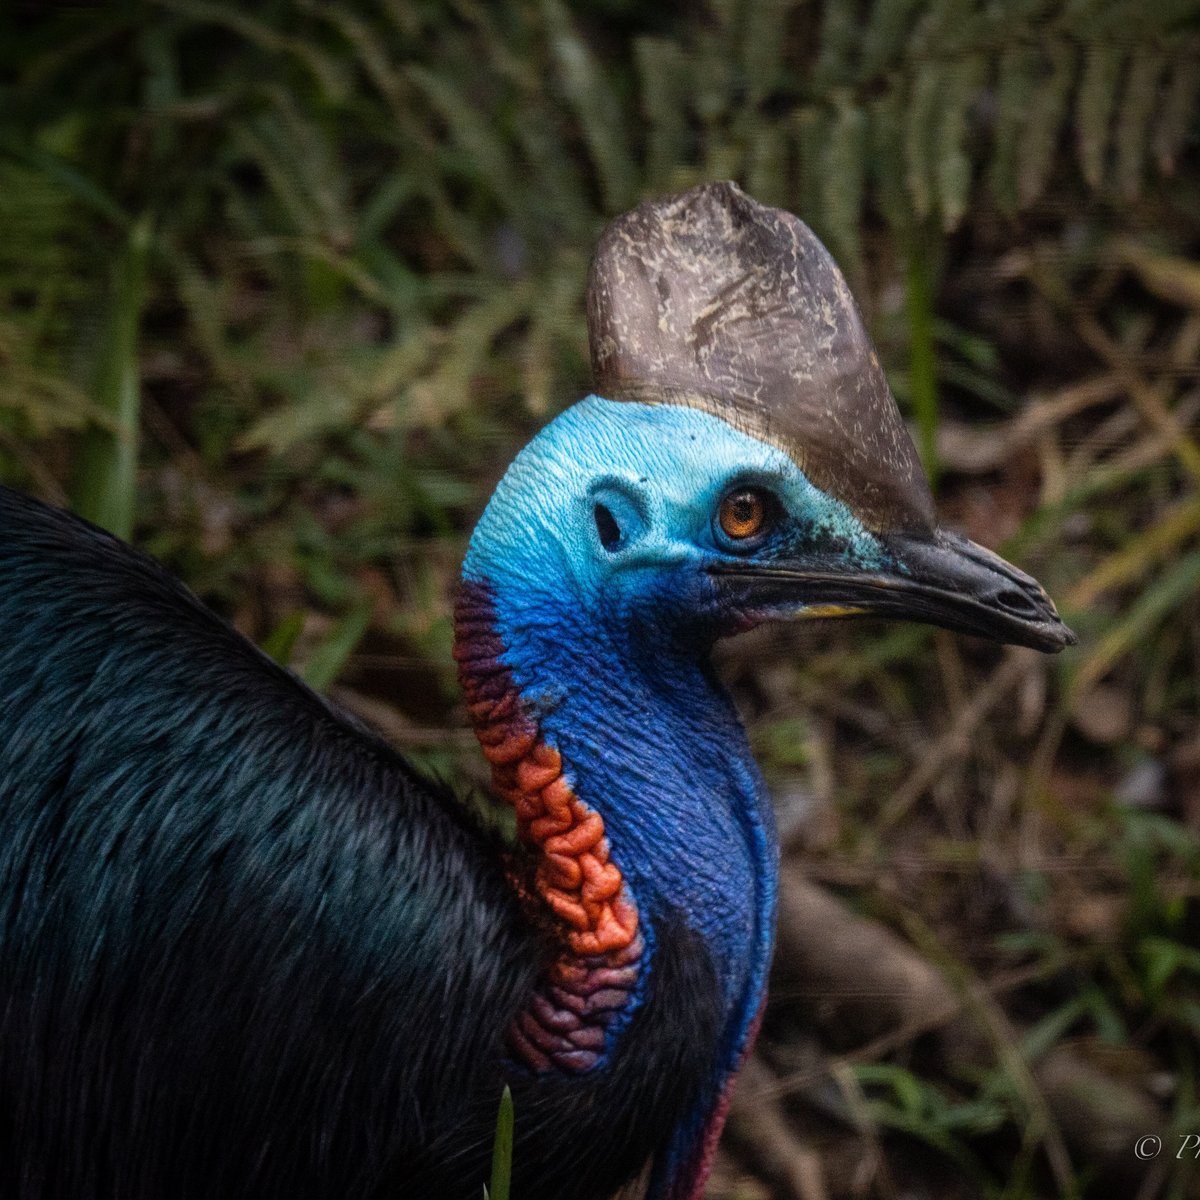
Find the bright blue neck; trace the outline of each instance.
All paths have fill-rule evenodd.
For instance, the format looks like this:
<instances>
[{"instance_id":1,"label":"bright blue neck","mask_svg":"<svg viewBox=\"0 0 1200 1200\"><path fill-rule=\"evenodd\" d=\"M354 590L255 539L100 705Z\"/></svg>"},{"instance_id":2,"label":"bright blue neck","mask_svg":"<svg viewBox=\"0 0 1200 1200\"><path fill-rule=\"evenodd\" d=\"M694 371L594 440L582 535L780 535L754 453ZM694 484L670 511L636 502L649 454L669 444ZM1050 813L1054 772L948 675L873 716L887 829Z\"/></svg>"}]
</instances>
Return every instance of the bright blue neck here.
<instances>
[{"instance_id":1,"label":"bright blue neck","mask_svg":"<svg viewBox=\"0 0 1200 1200\"><path fill-rule=\"evenodd\" d=\"M537 714L542 737L560 753L575 794L603 818L613 857L637 906L650 948L678 917L704 939L723 991L724 1034L714 1056L707 1098L678 1132L664 1159L657 1164L650 1194L657 1198L692 1197L707 1129L723 1122L730 1080L743 1060L763 1002L772 949L778 874L778 852L772 810L735 708L696 646L675 645L652 628L630 633L619 617L607 622L586 610L574 594L507 596L495 592L496 631L507 650L503 656L524 699Z\"/></svg>"},{"instance_id":2,"label":"bright blue neck","mask_svg":"<svg viewBox=\"0 0 1200 1200\"><path fill-rule=\"evenodd\" d=\"M744 1003L756 1011L769 951L776 885L776 846L771 808L734 705L708 669L700 649L672 644L659 630L623 630L621 616L607 622L588 612L574 595L515 598L497 593L498 631L520 692L538 713L543 737L559 750L577 795L603 817L614 857L645 920L677 912L709 945L731 1013Z\"/></svg>"},{"instance_id":3,"label":"bright blue neck","mask_svg":"<svg viewBox=\"0 0 1200 1200\"><path fill-rule=\"evenodd\" d=\"M659 1198L702 1179L698 1149L722 1121L719 1095L741 1060L764 994L771 953L778 877L777 846L771 809L736 710L709 667L711 579L702 568L707 517L730 473L748 464L758 476L789 481L815 504L826 503L781 453L696 410L588 398L562 414L522 451L500 484L471 541L463 578L486 587L492 597L502 657L543 738L559 751L573 793L603 818L612 856L635 902L653 959L654 935L680 919L704 940L722 988L726 1030L713 1061L708 1101L678 1133L674 1144L656 1168L652 1194ZM595 504L611 506L623 531L638 535L628 550L610 555L596 537Z\"/></svg>"}]
</instances>

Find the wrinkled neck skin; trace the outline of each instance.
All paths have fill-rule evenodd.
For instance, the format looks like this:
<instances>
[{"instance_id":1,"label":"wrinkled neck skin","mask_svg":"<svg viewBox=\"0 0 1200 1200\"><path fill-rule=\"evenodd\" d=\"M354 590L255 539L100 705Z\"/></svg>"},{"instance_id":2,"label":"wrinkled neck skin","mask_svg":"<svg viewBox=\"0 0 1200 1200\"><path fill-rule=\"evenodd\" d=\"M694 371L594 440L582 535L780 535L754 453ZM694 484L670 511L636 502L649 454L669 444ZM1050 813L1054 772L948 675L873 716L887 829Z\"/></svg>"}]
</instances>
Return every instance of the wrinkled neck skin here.
<instances>
[{"instance_id":1,"label":"wrinkled neck skin","mask_svg":"<svg viewBox=\"0 0 1200 1200\"><path fill-rule=\"evenodd\" d=\"M646 951L640 970L652 972L655 934L674 915L702 937L721 987L726 1032L714 1054L708 1097L655 1170L651 1195L681 1200L700 1194L728 1103L728 1089L756 1031L772 946L777 885L777 844L768 798L734 705L711 671L708 654L714 632L679 634L668 617L671 603L698 604L704 597L670 595L657 604L641 590L590 578L561 538L562 514L532 512L513 496L531 474L555 469L555 459L542 455L538 442L554 435L554 424L521 453L477 529L464 568L464 582L489 592L502 657L526 711L534 715L542 739L561 755L563 774L579 800L602 817L611 856L636 907ZM694 573L679 572L680 588L703 588ZM619 1023L608 1037L607 1055L621 1034ZM629 997L630 1008L639 1003L640 986ZM544 536L557 523L559 537Z\"/></svg>"},{"instance_id":2,"label":"wrinkled neck skin","mask_svg":"<svg viewBox=\"0 0 1200 1200\"><path fill-rule=\"evenodd\" d=\"M559 751L577 796L603 817L612 853L645 922L674 908L706 940L731 1008L740 1002L757 959L760 916L770 916L762 891L773 873L773 830L764 788L735 708L696 647L671 646L653 629L621 627L620 616L609 624L566 598L527 595L527 606L500 590L496 598L497 628L522 697L538 715L543 737Z\"/></svg>"}]
</instances>

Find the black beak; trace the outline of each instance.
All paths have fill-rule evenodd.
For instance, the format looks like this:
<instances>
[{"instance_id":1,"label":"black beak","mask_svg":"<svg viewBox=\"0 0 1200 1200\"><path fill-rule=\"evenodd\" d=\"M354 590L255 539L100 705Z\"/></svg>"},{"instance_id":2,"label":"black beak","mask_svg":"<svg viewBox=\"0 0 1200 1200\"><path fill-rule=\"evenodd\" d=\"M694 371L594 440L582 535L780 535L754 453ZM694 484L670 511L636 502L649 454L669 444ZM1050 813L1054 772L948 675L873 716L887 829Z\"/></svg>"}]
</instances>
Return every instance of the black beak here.
<instances>
[{"instance_id":1,"label":"black beak","mask_svg":"<svg viewBox=\"0 0 1200 1200\"><path fill-rule=\"evenodd\" d=\"M958 535L938 531L931 535L885 534L880 538L892 561L888 567L875 570L824 564L818 567L775 561L724 561L711 565L730 603L746 612L772 616L874 615L918 621L993 640L1055 653L1076 641L1075 635L1060 619L1051 600L1036 581L990 551Z\"/></svg>"}]
</instances>

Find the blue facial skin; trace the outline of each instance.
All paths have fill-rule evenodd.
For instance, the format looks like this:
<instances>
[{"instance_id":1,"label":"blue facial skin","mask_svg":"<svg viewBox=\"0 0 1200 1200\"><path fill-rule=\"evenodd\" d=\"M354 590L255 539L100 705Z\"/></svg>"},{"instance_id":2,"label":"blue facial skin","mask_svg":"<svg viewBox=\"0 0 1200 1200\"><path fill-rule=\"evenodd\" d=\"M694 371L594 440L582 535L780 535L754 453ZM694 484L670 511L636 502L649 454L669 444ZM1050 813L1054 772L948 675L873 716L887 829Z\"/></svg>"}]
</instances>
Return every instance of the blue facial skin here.
<instances>
[{"instance_id":1,"label":"blue facial skin","mask_svg":"<svg viewBox=\"0 0 1200 1200\"><path fill-rule=\"evenodd\" d=\"M607 606L638 591L653 595L656 582L671 576L672 588L714 559L744 560L746 548L731 545L713 521L719 499L734 487L747 484L765 487L781 501L785 517L753 552L755 558L774 559L836 553L840 562L872 569L888 560L882 546L845 505L815 487L783 450L739 432L719 418L690 407L607 401L593 394L562 413L525 448L510 467L476 529L464 565L465 577L536 590L551 580L584 596L602 592ZM594 516L596 503L608 507L622 533L616 548L603 546Z\"/></svg>"},{"instance_id":2,"label":"blue facial skin","mask_svg":"<svg viewBox=\"0 0 1200 1200\"><path fill-rule=\"evenodd\" d=\"M747 625L747 613L727 612L707 565L719 560L789 560L877 568L888 561L881 545L845 505L817 489L782 450L739 432L715 416L688 407L614 402L590 395L557 418L524 449L507 472L475 531L464 565L464 578L491 585L506 661L525 700L538 714L544 738L559 750L575 793L603 816L614 860L623 873L647 929L674 914L703 936L718 970L728 1015L727 1038L714 1069L714 1085L736 1066L761 1000L769 965L777 880L777 849L770 803L733 704L710 670L707 651L714 637ZM778 520L753 548L731 544L715 520L721 498L743 484L765 488L778 499ZM610 512L620 537L607 521L598 528L597 504Z\"/></svg>"}]
</instances>

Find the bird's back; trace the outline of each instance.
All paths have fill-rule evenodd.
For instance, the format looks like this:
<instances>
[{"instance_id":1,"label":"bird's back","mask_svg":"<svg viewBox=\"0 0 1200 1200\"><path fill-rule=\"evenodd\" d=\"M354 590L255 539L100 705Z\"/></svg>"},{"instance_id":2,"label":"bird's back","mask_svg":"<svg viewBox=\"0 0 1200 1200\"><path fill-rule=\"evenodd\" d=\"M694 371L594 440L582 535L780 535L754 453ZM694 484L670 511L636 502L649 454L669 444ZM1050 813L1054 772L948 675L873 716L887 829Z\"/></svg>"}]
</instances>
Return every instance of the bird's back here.
<instances>
[{"instance_id":1,"label":"bird's back","mask_svg":"<svg viewBox=\"0 0 1200 1200\"><path fill-rule=\"evenodd\" d=\"M429 1081L449 1068L446 1028L455 1031L454 1057L494 1058L497 1025L471 1008L514 1003L533 964L500 872L476 831L384 745L354 727L228 628L153 563L76 519L0 489L0 1064L0 1195L15 1196L328 1194L354 1160L368 1173L443 1118ZM296 1163L307 1173L299 1191L282 1192L275 1181L296 1181ZM225 1175L197 1194L194 1184L214 1168ZM18 1163L24 1178L3 1180Z\"/></svg>"},{"instance_id":2,"label":"bird's back","mask_svg":"<svg viewBox=\"0 0 1200 1200\"><path fill-rule=\"evenodd\" d=\"M546 959L506 880L498 847L397 755L266 658L148 559L76 518L0 488L0 1195L18 1200L65 1200L397 1196L476 1197L501 1084L512 1081L519 1105L516 1179L531 1197L599 1197L633 1175L695 1100L716 1037L710 967L666 923L648 1000L607 1068L583 1078L540 1078L506 1060L502 1037Z\"/></svg>"}]
</instances>

